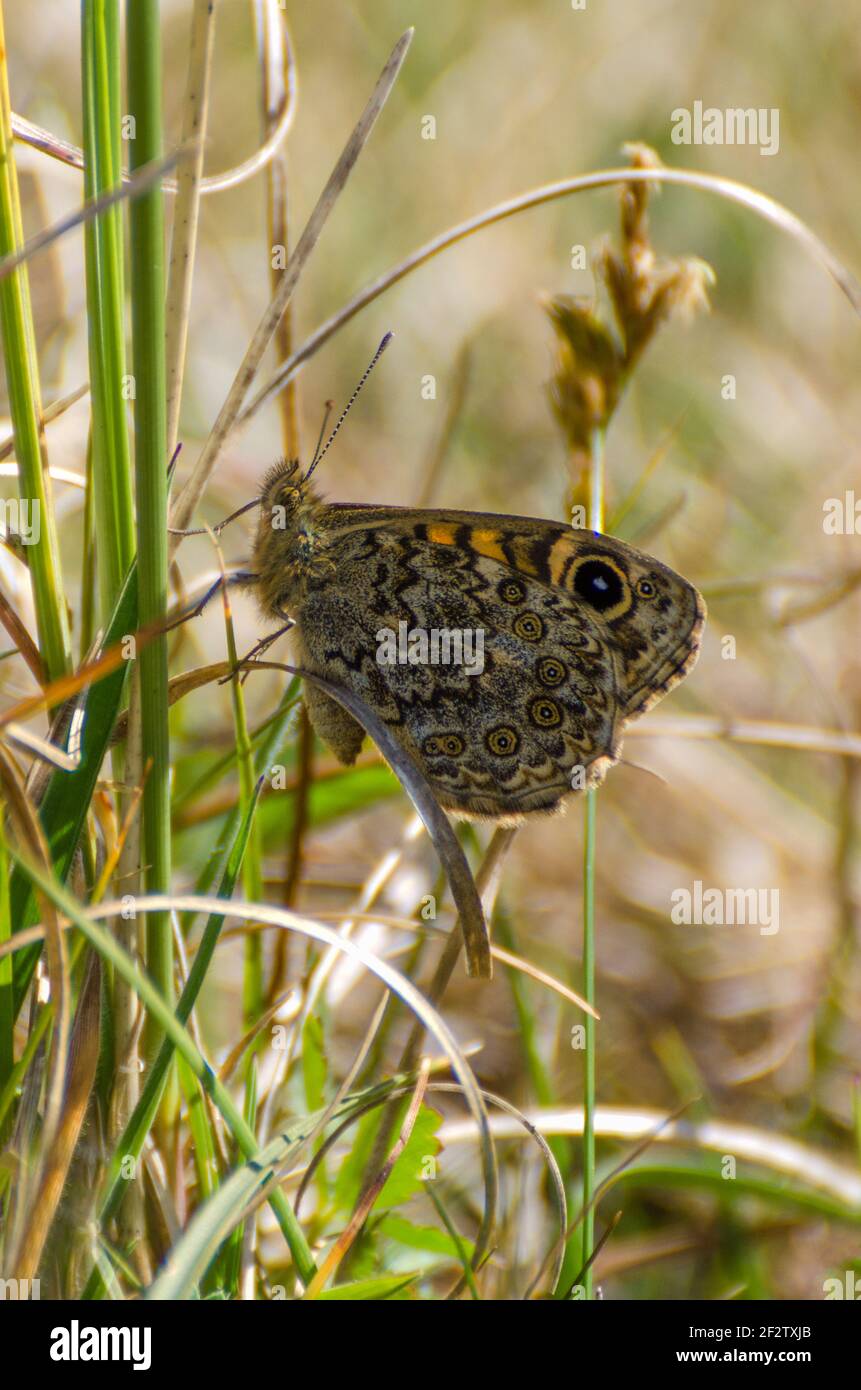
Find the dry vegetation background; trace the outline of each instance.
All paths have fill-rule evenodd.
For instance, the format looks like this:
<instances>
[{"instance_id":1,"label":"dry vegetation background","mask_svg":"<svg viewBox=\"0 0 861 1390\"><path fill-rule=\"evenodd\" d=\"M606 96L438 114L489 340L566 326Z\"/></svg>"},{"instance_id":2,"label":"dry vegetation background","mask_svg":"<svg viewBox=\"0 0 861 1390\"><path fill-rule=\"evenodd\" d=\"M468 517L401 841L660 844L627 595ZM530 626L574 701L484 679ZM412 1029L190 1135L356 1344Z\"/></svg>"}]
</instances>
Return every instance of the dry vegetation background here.
<instances>
[{"instance_id":1,"label":"dry vegetation background","mask_svg":"<svg viewBox=\"0 0 861 1390\"><path fill-rule=\"evenodd\" d=\"M614 770L598 799L598 1093L601 1103L722 1118L806 1142L857 1168L853 1107L861 1056L857 736L848 757L798 748L798 729L854 732L861 727L857 538L823 533L823 503L856 484L858 448L858 321L825 272L790 239L721 198L670 187L651 199L651 235L660 254L702 256L716 271L711 314L663 331L638 370L607 438L608 514L664 451L619 533L677 568L705 592L711 615L697 671L627 738L625 754L663 779L624 765ZM622 142L645 140L670 164L722 173L762 189L801 215L850 266L861 266L856 156L861 80L857 14L842 2L609 0L575 13L564 0L436 0L435 4L321 0L287 6L299 76L298 110L286 144L292 228L301 227L395 37L414 22L417 35L390 102L320 242L293 308L297 343L359 288L437 231L546 180L623 163ZM385 330L397 336L317 478L330 498L408 504L422 496L458 380L465 393L430 499L439 505L563 518L572 488L564 441L547 402L555 349L541 294L591 294L591 272L571 269L571 248L616 233L618 195L612 190L567 198L494 227L432 261L352 321L297 378L303 453L312 450L325 398L345 399ZM597 1265L606 1296L822 1296L822 1280L858 1252L852 1228L752 1203L729 1210L718 1195L657 1186L615 1201L626 1213ZM181 434L185 470L205 437L269 295L265 195L262 179L203 201ZM566 816L526 824L512 850L499 900L518 952L577 987L581 944L582 810L573 802ZM306 837L298 906L345 910L389 850L402 844L412 811L396 784L380 778L366 805L338 816L330 798ZM78 7L69 0L6 4L14 108L79 144ZM238 795L232 767L186 813L181 793L233 740L228 686L193 695L175 709L177 887L193 882L218 819ZM260 142L258 74L251 5L219 3L207 172L236 163ZM522 1027L505 970L487 987L456 976L444 1005L460 1039L484 1044L473 1064L483 1083L528 1110L539 1099L526 1075ZM73 390L87 375L82 242L77 234L31 268L44 327L45 399ZM749 148L673 146L670 113L694 104L780 109L780 151L770 159ZM779 889L780 932L671 924L670 893L699 879L708 886ZM283 444L276 403L227 446L201 512L213 522L246 499ZM581 1101L581 1054L569 1045L577 1012L531 982L526 987L551 1096L560 1107ZM378 987L336 970L328 996L328 1045L335 1074L350 1061L377 999ZM239 944L221 947L201 1015L214 1056L222 1059L240 1033ZM436 856L422 837L409 843L379 908L408 915L437 884ZM21 152L21 165L35 171L30 229L78 205L81 181L75 173ZM168 139L176 139L187 57L188 5L163 3ZM675 737L694 715L792 726L778 745ZM292 792L270 792L264 819L268 892L278 902L286 870ZM175 641L171 671L224 658L224 623L217 603ZM49 429L52 463L83 473L88 415L85 401ZM502 1149L505 1194L540 1204L531 1155L520 1141ZM82 493L56 485L70 589L79 568ZM245 686L253 723L272 711L283 678L269 674ZM185 544L178 565L188 587L214 570L206 539ZM30 691L25 668L11 659L0 666L2 700ZM235 601L241 649L263 633L251 602ZM229 562L245 557L251 529L243 519L221 537ZM21 568L3 554L1 572L29 614ZM409 939L369 924L357 934L376 949ZM331 756L317 749L316 774L336 788ZM452 1146L447 1172L469 1171L469 1150ZM522 1256L547 1248L524 1229ZM421 139L423 116L436 117L436 140ZM721 379L736 376L736 399L722 399ZM305 946L292 946L290 970L301 973ZM394 1032L385 1057L393 1065L404 1033ZM425 375L436 377L436 400L421 397ZM735 660L721 658L725 636L735 638Z\"/></svg>"}]
</instances>

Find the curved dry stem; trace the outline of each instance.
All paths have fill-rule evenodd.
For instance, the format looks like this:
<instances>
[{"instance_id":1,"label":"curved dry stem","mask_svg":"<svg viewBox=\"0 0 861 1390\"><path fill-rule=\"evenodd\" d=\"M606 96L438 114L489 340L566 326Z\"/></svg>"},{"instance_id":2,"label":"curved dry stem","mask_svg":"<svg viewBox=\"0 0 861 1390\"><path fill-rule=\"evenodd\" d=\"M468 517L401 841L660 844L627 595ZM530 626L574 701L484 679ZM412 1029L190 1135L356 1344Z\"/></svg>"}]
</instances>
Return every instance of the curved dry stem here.
<instances>
[{"instance_id":1,"label":"curved dry stem","mask_svg":"<svg viewBox=\"0 0 861 1390\"><path fill-rule=\"evenodd\" d=\"M253 154L239 164L228 169L202 178L200 190L204 196L236 187L255 175L272 159L290 128L295 114L297 89L295 62L285 25L283 30L284 58L286 81L285 96L275 125L267 137ZM84 154L82 149L13 111L12 126L15 139L66 165L84 171ZM175 195L178 191L178 180L165 180L163 187L165 192ZM122 181L127 184L133 177L124 172Z\"/></svg>"},{"instance_id":2,"label":"curved dry stem","mask_svg":"<svg viewBox=\"0 0 861 1390\"><path fill-rule=\"evenodd\" d=\"M238 418L240 425L288 383L297 370L342 327L389 288L451 246L492 225L527 210L573 194L616 185L647 181L682 185L718 195L743 206L795 238L827 271L861 317L861 286L855 276L796 214L766 195L730 179L701 172L659 167L603 170L550 183L503 202L441 233L368 285L313 333L264 385Z\"/></svg>"},{"instance_id":3,"label":"curved dry stem","mask_svg":"<svg viewBox=\"0 0 861 1390\"><path fill-rule=\"evenodd\" d=\"M656 716L642 725L635 723L625 729L626 737L656 737L703 739L725 739L745 743L788 748L801 752L835 754L856 758L861 757L861 734L832 729L765 721L706 715Z\"/></svg>"},{"instance_id":4,"label":"curved dry stem","mask_svg":"<svg viewBox=\"0 0 861 1390\"><path fill-rule=\"evenodd\" d=\"M861 1216L861 1173L835 1161L822 1151L756 1127L717 1120L695 1121L677 1118L667 1112L647 1108L598 1105L595 1114L595 1133L601 1137L632 1141L648 1139L661 1144L683 1144L721 1154L731 1153L737 1158L769 1168L822 1191ZM581 1106L527 1112L530 1121L542 1134L576 1137L583 1133L583 1111ZM442 1143L469 1142L473 1136L471 1121L446 1122L438 1133ZM520 1137L520 1129L507 1118L493 1118L491 1128L496 1140Z\"/></svg>"}]
</instances>

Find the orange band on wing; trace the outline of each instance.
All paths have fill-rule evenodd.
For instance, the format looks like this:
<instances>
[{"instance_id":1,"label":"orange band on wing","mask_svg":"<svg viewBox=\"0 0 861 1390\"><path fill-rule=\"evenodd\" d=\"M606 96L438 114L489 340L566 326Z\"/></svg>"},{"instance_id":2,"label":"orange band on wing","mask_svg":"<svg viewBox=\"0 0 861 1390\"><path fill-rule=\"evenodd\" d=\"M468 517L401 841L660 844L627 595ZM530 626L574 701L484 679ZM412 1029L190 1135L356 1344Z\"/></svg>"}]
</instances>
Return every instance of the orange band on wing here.
<instances>
[{"instance_id":1,"label":"orange band on wing","mask_svg":"<svg viewBox=\"0 0 861 1390\"><path fill-rule=\"evenodd\" d=\"M445 545L450 545L454 544L456 527L450 524L437 522L428 525L427 530L427 537L430 542Z\"/></svg>"},{"instance_id":2,"label":"orange band on wing","mask_svg":"<svg viewBox=\"0 0 861 1390\"><path fill-rule=\"evenodd\" d=\"M473 550L482 555L504 563L508 563L507 558L502 548L500 532L488 529L473 528L470 535L470 543Z\"/></svg>"},{"instance_id":3,"label":"orange band on wing","mask_svg":"<svg viewBox=\"0 0 861 1390\"><path fill-rule=\"evenodd\" d=\"M570 538L563 536L555 542L550 553L549 560L551 582L558 587L561 583L566 564L572 555L573 547Z\"/></svg>"}]
</instances>

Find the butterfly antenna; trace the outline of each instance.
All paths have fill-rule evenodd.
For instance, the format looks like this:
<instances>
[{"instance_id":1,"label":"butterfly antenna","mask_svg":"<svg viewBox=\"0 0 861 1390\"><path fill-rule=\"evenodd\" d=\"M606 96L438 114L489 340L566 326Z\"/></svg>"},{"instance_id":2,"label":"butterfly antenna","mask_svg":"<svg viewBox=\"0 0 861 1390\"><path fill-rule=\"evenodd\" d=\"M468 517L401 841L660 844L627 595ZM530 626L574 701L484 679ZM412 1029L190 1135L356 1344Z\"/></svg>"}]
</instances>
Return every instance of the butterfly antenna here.
<instances>
[{"instance_id":1,"label":"butterfly antenna","mask_svg":"<svg viewBox=\"0 0 861 1390\"><path fill-rule=\"evenodd\" d=\"M372 359L343 410L324 447L320 451L319 446L311 463L303 480L307 482L313 471L328 451L340 429L347 415L370 375L393 336L393 332L387 332L381 341Z\"/></svg>"},{"instance_id":2,"label":"butterfly antenna","mask_svg":"<svg viewBox=\"0 0 861 1390\"><path fill-rule=\"evenodd\" d=\"M325 404L324 414L319 434L311 464L309 466L308 475L316 465L320 456L321 449L327 425L334 407L334 401L328 400Z\"/></svg>"}]
</instances>

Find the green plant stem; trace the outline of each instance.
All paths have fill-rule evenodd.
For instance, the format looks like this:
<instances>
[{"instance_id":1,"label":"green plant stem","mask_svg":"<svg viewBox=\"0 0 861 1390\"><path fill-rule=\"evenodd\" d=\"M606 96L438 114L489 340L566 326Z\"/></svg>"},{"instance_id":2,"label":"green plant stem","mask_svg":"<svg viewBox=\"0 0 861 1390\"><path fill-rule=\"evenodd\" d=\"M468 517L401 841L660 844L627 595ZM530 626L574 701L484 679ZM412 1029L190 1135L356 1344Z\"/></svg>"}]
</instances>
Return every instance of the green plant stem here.
<instances>
[{"instance_id":1,"label":"green plant stem","mask_svg":"<svg viewBox=\"0 0 861 1390\"><path fill-rule=\"evenodd\" d=\"M123 265L123 230L121 206L115 204L85 226L85 237L94 492L101 616L103 623L109 616L134 555L134 523L131 490L130 454L124 388L126 378ZM85 197L90 200L120 185L122 175L119 100L120 69L119 0L82 0L82 45L85 172Z\"/></svg>"},{"instance_id":2,"label":"green plant stem","mask_svg":"<svg viewBox=\"0 0 861 1390\"><path fill-rule=\"evenodd\" d=\"M24 263L0 281L0 331L19 478L19 498L34 510L38 538L27 550L41 655L48 678L57 679L67 670L72 657L45 447L35 334L27 267ZM0 258L19 252L24 242L21 208L14 154L2 4L0 0Z\"/></svg>"},{"instance_id":3,"label":"green plant stem","mask_svg":"<svg viewBox=\"0 0 861 1390\"><path fill-rule=\"evenodd\" d=\"M167 606L167 505L164 222L162 189L158 184L133 201L130 208L132 335L135 394L135 463L139 573L139 622L141 626L163 622ZM166 638L158 637L140 651L139 664L143 750L150 764L143 798L143 843L148 891L169 892L171 867L170 773L167 689L168 674ZM136 169L161 156L161 62L158 0L135 0L127 6L127 79L129 114L135 123L130 145L130 168ZM173 953L169 913L161 912L148 917L146 931L147 971L168 1003L173 999ZM155 1057L163 1032L148 1018L144 1049L149 1057Z\"/></svg>"},{"instance_id":4,"label":"green plant stem","mask_svg":"<svg viewBox=\"0 0 861 1390\"><path fill-rule=\"evenodd\" d=\"M594 1242L594 1208L592 1204L595 1184L595 1167L596 1035L594 1018L587 1013L584 1018L585 1039L583 1087L584 1105L583 1154L583 1181L582 1268L590 1258ZM586 794L584 829L583 908L583 949L582 992L585 999L594 1006L595 990L595 932L594 899L597 807L597 791L589 789ZM583 1279L587 1299L593 1295L592 1268L590 1264Z\"/></svg>"},{"instance_id":5,"label":"green plant stem","mask_svg":"<svg viewBox=\"0 0 861 1390\"><path fill-rule=\"evenodd\" d=\"M595 1141L596 1072L596 1029L594 1016L587 1014L584 1021L585 1035L583 1087L584 1091L582 1264L584 1268L591 1257L594 1243ZM583 886L583 951L582 992L585 1000L595 1007L595 879L597 820L597 789L588 789L585 798ZM605 434L603 429L595 429L592 435L589 480L589 524L591 529L600 532L604 524L604 452ZM587 1300L593 1297L593 1275L591 1263L585 1272L583 1281Z\"/></svg>"}]
</instances>

